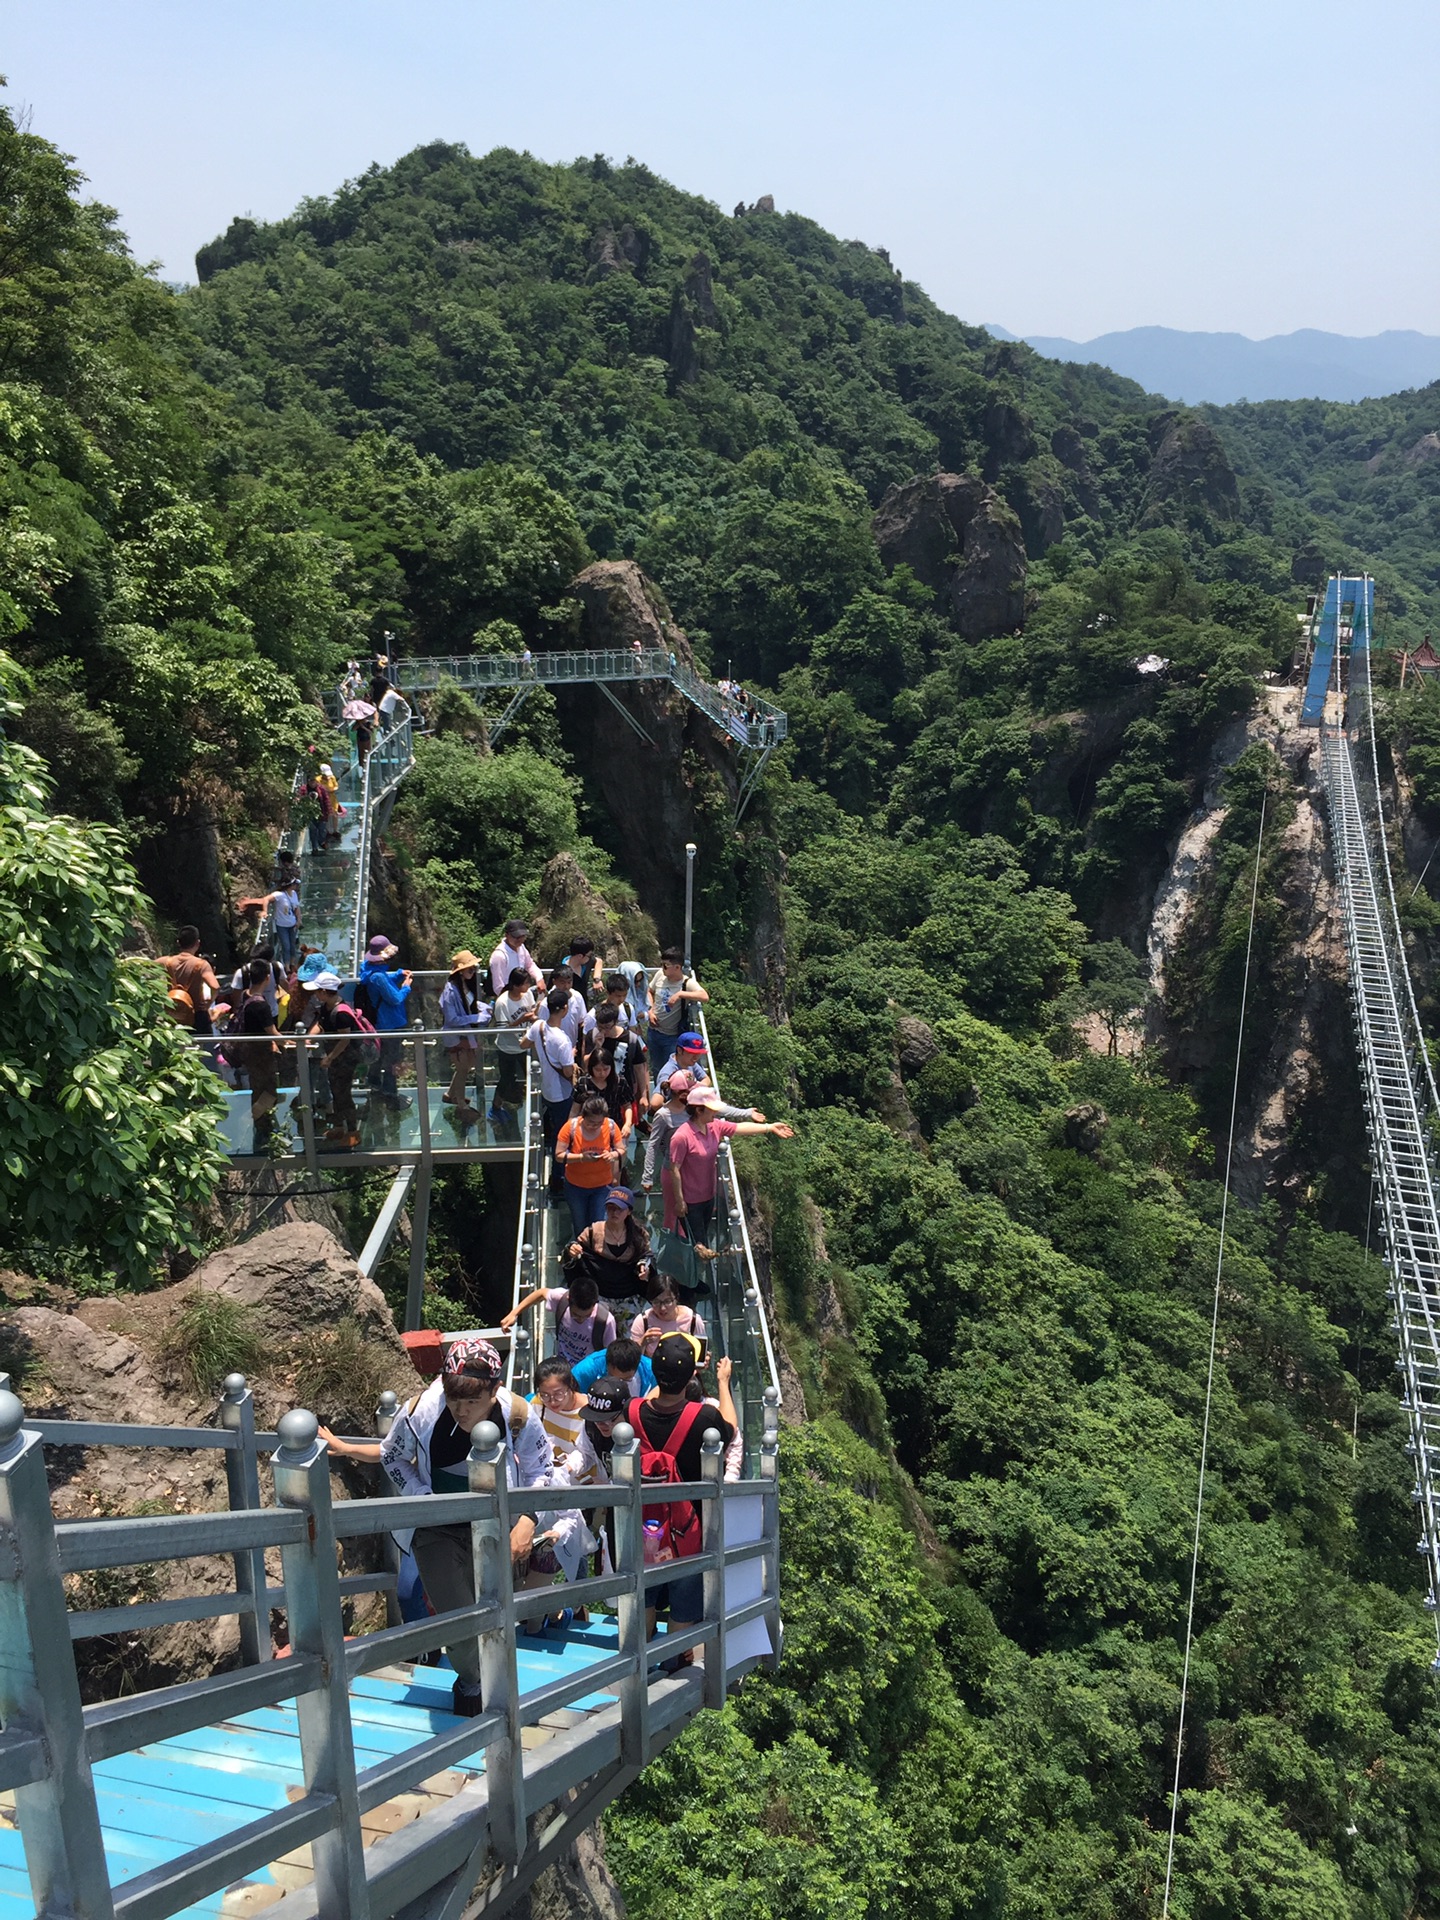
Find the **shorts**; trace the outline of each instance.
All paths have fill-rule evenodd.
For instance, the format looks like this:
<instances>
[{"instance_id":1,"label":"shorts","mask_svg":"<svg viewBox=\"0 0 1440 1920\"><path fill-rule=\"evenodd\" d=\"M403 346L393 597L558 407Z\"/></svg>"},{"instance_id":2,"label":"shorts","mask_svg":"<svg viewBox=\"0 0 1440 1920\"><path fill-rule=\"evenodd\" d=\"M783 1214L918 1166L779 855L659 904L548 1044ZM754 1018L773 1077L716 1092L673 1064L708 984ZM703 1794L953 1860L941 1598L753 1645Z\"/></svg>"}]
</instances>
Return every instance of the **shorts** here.
<instances>
[{"instance_id":1,"label":"shorts","mask_svg":"<svg viewBox=\"0 0 1440 1920\"><path fill-rule=\"evenodd\" d=\"M646 1599L647 1606L685 1622L699 1622L703 1616L703 1574L671 1579L668 1583L648 1589Z\"/></svg>"}]
</instances>

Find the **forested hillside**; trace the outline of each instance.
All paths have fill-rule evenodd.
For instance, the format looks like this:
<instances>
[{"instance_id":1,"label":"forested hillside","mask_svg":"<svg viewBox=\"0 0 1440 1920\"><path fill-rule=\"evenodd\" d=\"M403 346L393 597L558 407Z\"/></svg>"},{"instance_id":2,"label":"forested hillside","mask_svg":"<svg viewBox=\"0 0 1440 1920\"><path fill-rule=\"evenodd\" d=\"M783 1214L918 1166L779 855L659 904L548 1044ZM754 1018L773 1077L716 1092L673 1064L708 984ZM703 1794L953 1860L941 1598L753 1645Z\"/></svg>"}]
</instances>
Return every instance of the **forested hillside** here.
<instances>
[{"instance_id":1,"label":"forested hillside","mask_svg":"<svg viewBox=\"0 0 1440 1920\"><path fill-rule=\"evenodd\" d=\"M705 766L681 770L705 831L696 950L726 1084L798 1129L747 1164L805 1420L783 1438L786 1660L676 1742L606 1820L610 1862L639 1918L1133 1920L1159 1914L1220 1201L1219 1171L1262 796L1266 811L1249 1070L1299 988L1283 871L1299 787L1287 761L1237 732L1293 651L1310 543L1330 524L1391 569L1396 622L1423 606L1440 545L1389 536L1430 469L1398 461L1392 521L1344 520L1280 430L1281 408L1193 415L1095 370L1056 366L943 315L878 252L762 206L726 215L631 163L561 166L436 144L263 228L239 219L200 255L201 286L175 297L142 275L52 148L0 121L0 615L23 678L14 735L49 763L57 808L122 830L157 905L123 904L160 939L182 915L240 937L226 868L273 834L315 693L351 651L392 631L404 653L569 645L590 617L570 583L593 558L635 561L702 664L751 680L789 712L792 736L739 832ZM1440 1736L1380 1262L1365 1251L1364 1181L1331 1166L1334 1138L1230 1220L1174 1905L1188 1920L1395 1920L1440 1908ZM670 910L635 851L667 772L634 756L635 813L623 823L596 795L597 714L548 702L495 752L459 698L442 703L395 825L404 896L442 934L475 939L536 901L546 860L573 852L615 928ZM1229 738L1215 856L1166 991L1177 1050L1137 1049L1153 899ZM5 1265L91 1291L158 1280L168 1249L124 1270L55 1217L0 1229ZM456 1305L493 1304L509 1281L475 1252L494 1195L457 1177L437 1201L431 1259ZM0 946L10 1002L38 1011L0 1029L0 1069L35 1055L56 928ZM0 843L0 913L21 925L20 823ZM1310 1117L1361 1150L1347 1085ZM773 929L776 965L755 967L756 916Z\"/></svg>"}]
</instances>

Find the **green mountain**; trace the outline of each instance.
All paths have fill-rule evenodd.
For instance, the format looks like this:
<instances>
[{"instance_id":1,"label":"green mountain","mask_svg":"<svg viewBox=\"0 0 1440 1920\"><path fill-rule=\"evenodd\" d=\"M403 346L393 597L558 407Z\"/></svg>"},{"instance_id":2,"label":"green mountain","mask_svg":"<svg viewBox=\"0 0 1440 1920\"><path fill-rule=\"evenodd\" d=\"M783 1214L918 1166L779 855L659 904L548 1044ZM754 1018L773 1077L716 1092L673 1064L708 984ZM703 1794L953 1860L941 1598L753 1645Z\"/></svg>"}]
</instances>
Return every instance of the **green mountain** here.
<instances>
[{"instance_id":1,"label":"green mountain","mask_svg":"<svg viewBox=\"0 0 1440 1920\"><path fill-rule=\"evenodd\" d=\"M625 747L631 809L607 801L596 760L619 751L593 707L547 703L493 755L464 699L442 699L392 836L410 937L480 938L511 905L534 907L551 856L574 854L610 925L671 911L644 844L694 818L703 846L697 942L729 1085L799 1129L745 1161L801 1423L784 1438L786 1661L676 1743L607 1820L608 1853L635 1916L1134 1920L1160 1911L1220 1201L1218 1176L1256 855L1261 878L1244 1080L1261 1107L1273 1086L1272 1046L1310 988L1295 823L1310 802L1299 762L1238 733L1293 648L1307 545L1328 523L1270 410L1177 411L1100 370L1056 366L944 316L880 254L763 207L725 215L644 170L430 146L264 228L240 220L200 254L201 287L177 299L142 276L51 148L0 120L0 506L7 644L23 675L12 733L50 763L60 807L126 831L160 911L237 935L232 882L284 813L284 774L317 715L304 704L349 651L391 630L405 651L567 644L594 617L571 580L594 557L641 568L701 659L775 691L793 734L739 833L711 762L658 767ZM1437 1717L1379 1261L1367 1252L1357 1093L1339 1065L1299 1109L1287 1165L1230 1214L1173 1907L1197 1920L1397 1920L1440 1904ZM162 1170L138 1255L90 1249L40 1151L0 1167L0 1252L44 1286L142 1285L180 1238L220 1231ZM485 1315L508 1299L509 1276L484 1251L505 1196L457 1177L437 1197L429 1247L436 1306ZM1150 983L1137 958L1180 834L1200 810L1214 830L1165 979L1166 1054L1130 1048ZM48 984L58 906L35 942L0 943L12 1010L0 1062L41 1060L47 1023L73 1018ZM0 917L23 927L36 793L0 821ZM1414 619L1434 555L1418 539L1386 560L1395 621ZM64 1090L35 1067L25 1101L0 1074L0 1132L37 1109L65 1128ZM1332 979L1327 1021L1343 1056L1343 994Z\"/></svg>"}]
</instances>

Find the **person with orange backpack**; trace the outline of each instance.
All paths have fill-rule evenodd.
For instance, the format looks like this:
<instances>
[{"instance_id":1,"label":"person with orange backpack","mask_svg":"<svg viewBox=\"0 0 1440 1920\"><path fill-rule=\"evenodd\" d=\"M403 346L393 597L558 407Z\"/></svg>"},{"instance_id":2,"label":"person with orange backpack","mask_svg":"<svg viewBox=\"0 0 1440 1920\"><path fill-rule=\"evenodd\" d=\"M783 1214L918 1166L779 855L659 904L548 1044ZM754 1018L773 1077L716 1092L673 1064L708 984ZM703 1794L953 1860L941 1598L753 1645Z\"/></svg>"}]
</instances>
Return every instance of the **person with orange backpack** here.
<instances>
[{"instance_id":1,"label":"person with orange backpack","mask_svg":"<svg viewBox=\"0 0 1440 1920\"><path fill-rule=\"evenodd\" d=\"M654 1398L631 1400L627 1416L640 1446L642 1480L654 1488L700 1480L703 1437L708 1428L716 1430L727 1448L738 1431L729 1385L731 1366L727 1357L716 1362L719 1391L716 1402L691 1397L702 1350L699 1342L687 1334L670 1334L661 1340L651 1360L657 1389ZM676 1632L699 1621L703 1613L703 1576L680 1574L680 1564L701 1552L702 1526L700 1509L689 1501L655 1501L644 1504L645 1552L647 1564L677 1563L677 1576L647 1593L646 1638L653 1637L659 1612L668 1613L667 1631ZM687 1649L662 1664L662 1670L671 1674L693 1664L693 1650Z\"/></svg>"}]
</instances>

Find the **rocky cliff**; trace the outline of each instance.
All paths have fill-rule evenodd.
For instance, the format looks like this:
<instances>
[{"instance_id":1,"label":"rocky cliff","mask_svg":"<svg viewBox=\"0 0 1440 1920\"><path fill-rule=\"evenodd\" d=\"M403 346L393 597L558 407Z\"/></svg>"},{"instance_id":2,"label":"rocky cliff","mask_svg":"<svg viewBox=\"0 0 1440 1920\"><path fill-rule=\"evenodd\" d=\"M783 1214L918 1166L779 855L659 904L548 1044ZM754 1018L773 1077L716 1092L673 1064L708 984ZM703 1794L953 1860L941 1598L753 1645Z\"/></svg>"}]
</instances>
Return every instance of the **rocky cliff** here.
<instances>
[{"instance_id":1,"label":"rocky cliff","mask_svg":"<svg viewBox=\"0 0 1440 1920\"><path fill-rule=\"evenodd\" d=\"M975 640L1021 628L1025 611L1026 550L1020 519L988 483L973 475L939 473L890 487L873 517L873 530L885 566L890 570L903 563L935 593L938 604L962 636Z\"/></svg>"}]
</instances>

